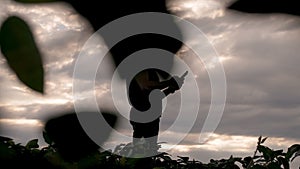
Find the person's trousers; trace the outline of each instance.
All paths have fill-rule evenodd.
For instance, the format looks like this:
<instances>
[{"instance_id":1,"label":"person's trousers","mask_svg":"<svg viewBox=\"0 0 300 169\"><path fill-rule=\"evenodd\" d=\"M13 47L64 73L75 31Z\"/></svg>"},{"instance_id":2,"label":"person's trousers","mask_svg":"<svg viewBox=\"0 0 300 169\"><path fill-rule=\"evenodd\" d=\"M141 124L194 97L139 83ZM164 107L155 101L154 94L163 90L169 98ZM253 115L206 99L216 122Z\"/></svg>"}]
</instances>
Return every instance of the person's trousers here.
<instances>
[{"instance_id":1,"label":"person's trousers","mask_svg":"<svg viewBox=\"0 0 300 169\"><path fill-rule=\"evenodd\" d=\"M137 143L140 139L144 137L145 138L147 142L149 142L151 146L156 146L157 144L159 129L159 124L160 120L158 117L157 119L151 122L147 123L140 123L132 121L130 121L131 126L132 124L133 130L133 144Z\"/></svg>"}]
</instances>

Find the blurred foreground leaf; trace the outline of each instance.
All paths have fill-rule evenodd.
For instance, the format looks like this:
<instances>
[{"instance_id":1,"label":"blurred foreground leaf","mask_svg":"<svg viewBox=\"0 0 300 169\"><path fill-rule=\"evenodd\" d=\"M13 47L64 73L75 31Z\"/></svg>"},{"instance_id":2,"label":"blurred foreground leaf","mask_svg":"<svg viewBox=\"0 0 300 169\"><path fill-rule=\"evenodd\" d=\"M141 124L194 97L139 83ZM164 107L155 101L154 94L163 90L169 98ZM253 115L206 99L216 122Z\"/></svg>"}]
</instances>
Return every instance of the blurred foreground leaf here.
<instances>
[{"instance_id":1,"label":"blurred foreground leaf","mask_svg":"<svg viewBox=\"0 0 300 169\"><path fill-rule=\"evenodd\" d=\"M1 50L6 59L8 64L16 74L21 81L26 85L32 89L41 93L43 93L44 79L44 74L41 57L40 53L36 45L31 31L28 25L21 19L15 16L11 16L2 25L0 33L0 42Z\"/></svg>"},{"instance_id":2,"label":"blurred foreground leaf","mask_svg":"<svg viewBox=\"0 0 300 169\"><path fill-rule=\"evenodd\" d=\"M73 112L69 112L61 116L51 118L46 122L44 136L46 142L46 139L56 148L58 153L62 156L62 158L68 161L75 161L94 153L97 152L101 144L105 142L109 136L112 129L115 125L117 121L117 116L110 113L86 112L77 113ZM79 121L79 117L82 119L88 119L87 123L91 124L90 130L97 131L97 136L99 136L96 144L86 132L87 130L81 126L82 122ZM102 116L105 118L100 118Z\"/></svg>"}]
</instances>

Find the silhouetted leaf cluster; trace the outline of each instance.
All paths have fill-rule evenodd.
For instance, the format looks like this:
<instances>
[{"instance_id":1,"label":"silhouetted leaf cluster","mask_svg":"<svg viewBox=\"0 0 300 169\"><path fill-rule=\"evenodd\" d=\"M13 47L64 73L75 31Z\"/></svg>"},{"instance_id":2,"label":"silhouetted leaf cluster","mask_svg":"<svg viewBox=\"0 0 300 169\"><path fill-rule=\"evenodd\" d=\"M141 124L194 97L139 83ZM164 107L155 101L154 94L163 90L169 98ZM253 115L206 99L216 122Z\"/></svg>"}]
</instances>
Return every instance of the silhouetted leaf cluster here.
<instances>
[{"instance_id":1,"label":"silhouetted leaf cluster","mask_svg":"<svg viewBox=\"0 0 300 169\"><path fill-rule=\"evenodd\" d=\"M187 157L178 156L177 159L173 159L170 154L164 152L154 156L145 158L130 158L122 156L122 153L128 153L134 149L126 144L122 144L113 151L106 151L100 152L97 145L91 141L83 130L74 114L52 119L47 123L43 134L47 147L40 148L37 139L30 140L25 146L15 143L12 139L0 136L0 160L1 168L50 168L70 169L74 168L83 169L98 169L102 168L121 169L130 169L134 168L139 169L191 169L195 168L214 169L232 169L239 168L238 162L246 169L286 169L290 168L290 162L300 155L300 144L295 144L288 148L287 152L280 150L274 150L262 144L268 139L259 137L256 149L253 156L241 158L231 157L227 159L213 160L206 164ZM40 93L44 93L44 72L41 56L29 26L21 17L10 16L2 23L0 31L0 44L1 50L9 66L15 73L20 81L30 88ZM94 0L65 0L70 4L83 16L87 18L96 30L113 20L126 15L141 12L159 12L168 13L164 1L145 0L119 1L107 1L103 2L101 7L98 6L98 2ZM143 35L137 35L125 40L114 47L110 46L109 39L103 36L111 50L116 66L129 54L144 48L157 47L176 53L182 45L180 41L168 38L162 35L145 34ZM231 5L230 9L235 9L248 12L256 12L261 13L278 12L299 15L299 10L298 5L295 5L295 1L271 0L241 0ZM56 0L16 0L14 1L25 3L52 2ZM109 124L113 126L117 117L113 115L107 115ZM180 34L179 30L174 23L170 22L169 27ZM109 131L103 132L103 143L108 136ZM111 9L110 14L100 8ZM143 41L147 38L147 42Z\"/></svg>"},{"instance_id":2,"label":"silhouetted leaf cluster","mask_svg":"<svg viewBox=\"0 0 300 169\"><path fill-rule=\"evenodd\" d=\"M287 153L282 150L273 150L266 146L262 145L266 140L268 138L262 138L261 135L258 139L257 147L254 153L253 157L245 157L241 162L244 168L251 169L262 168L266 168L266 169L270 168L279 169L283 168L284 169L289 169L290 167L289 163L293 161L296 156L297 158L297 152L299 152L300 148L300 144L295 144L288 148ZM256 155L259 151L260 155Z\"/></svg>"},{"instance_id":3,"label":"silhouetted leaf cluster","mask_svg":"<svg viewBox=\"0 0 300 169\"><path fill-rule=\"evenodd\" d=\"M5 137L0 136L0 162L1 168L11 168L13 169L22 167L27 168L38 169L40 168L51 169L51 163L49 163L45 157L46 154L51 151L49 147L45 148L39 149L39 145L37 144L38 140L36 139L30 141L24 146L20 144L16 144L12 139Z\"/></svg>"},{"instance_id":4,"label":"silhouetted leaf cluster","mask_svg":"<svg viewBox=\"0 0 300 169\"><path fill-rule=\"evenodd\" d=\"M290 168L289 163L300 154L300 144L295 144L288 148L287 152L280 150L273 150L266 146L262 145L265 140L260 137L254 155L242 158L240 157L235 157L231 156L230 158L217 160L211 159L209 163L206 164L188 157L179 156L175 159L169 154L165 152L161 152L157 155L145 158L130 158L122 156L120 153L124 152L124 147L128 152L130 149L130 144L122 144L118 146L112 152L111 150L105 151L95 151L74 161L66 160L59 152L58 147L53 146L52 141L47 147L39 148L37 139L31 140L24 146L20 144L16 144L12 139L5 137L0 137L0 156L1 168L7 166L7 168L48 168L71 169L75 168L80 169L101 169L105 168L116 169L193 169L239 169L239 164L245 169L286 169ZM44 139L49 141L46 135L44 135ZM76 146L73 150L77 150Z\"/></svg>"}]
</instances>

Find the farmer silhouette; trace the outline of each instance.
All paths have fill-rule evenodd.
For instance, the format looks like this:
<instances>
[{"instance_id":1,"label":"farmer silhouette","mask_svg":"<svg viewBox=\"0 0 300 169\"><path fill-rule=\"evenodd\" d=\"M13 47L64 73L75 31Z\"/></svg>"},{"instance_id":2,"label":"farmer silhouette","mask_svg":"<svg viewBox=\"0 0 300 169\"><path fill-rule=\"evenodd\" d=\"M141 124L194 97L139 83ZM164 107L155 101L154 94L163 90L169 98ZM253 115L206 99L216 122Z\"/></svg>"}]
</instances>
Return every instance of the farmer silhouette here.
<instances>
[{"instance_id":1,"label":"farmer silhouette","mask_svg":"<svg viewBox=\"0 0 300 169\"><path fill-rule=\"evenodd\" d=\"M163 71L156 69L147 69L138 73L129 84L129 90L128 92L130 103L132 106L130 113L130 123L133 128L133 145L136 145L141 138L146 138L147 142L151 149L157 150L157 142L159 130L159 124L162 111L162 99L170 94L174 93L175 91L180 89L183 84L186 73L180 77L176 76L171 77L170 79L161 81L159 77L165 77L170 75Z\"/></svg>"},{"instance_id":2,"label":"farmer silhouette","mask_svg":"<svg viewBox=\"0 0 300 169\"><path fill-rule=\"evenodd\" d=\"M128 77L129 71L125 70L117 70L121 78L127 80L128 89L128 97L132 108L130 114L130 122L133 127L133 143L135 144L139 138L150 138L151 145L156 146L162 103L162 99L166 96L180 89L182 85L184 77L172 77L166 72L170 72L173 66L174 55L167 57L161 56L159 60L151 59L164 66L164 71L156 69L147 69L137 73L131 81ZM169 52L173 54L177 53L182 46L183 39L181 30L171 17L163 20L152 20L148 18L143 18L151 24L146 25L149 31L144 33L132 35L115 44L114 38L114 34L107 33L101 34L112 57L116 68L130 55L138 51L145 49L161 49ZM64 0L71 4L74 8L77 11L90 22L92 27L97 30L114 20L128 15L146 12L149 13L157 12L165 14L169 14L165 0L119 0L101 1L100 7L98 1L90 0L83 1L81 0ZM132 24L132 28L139 28L142 24L137 21ZM119 27L116 34L124 32L123 28ZM160 32L168 32L172 37L164 35Z\"/></svg>"}]
</instances>

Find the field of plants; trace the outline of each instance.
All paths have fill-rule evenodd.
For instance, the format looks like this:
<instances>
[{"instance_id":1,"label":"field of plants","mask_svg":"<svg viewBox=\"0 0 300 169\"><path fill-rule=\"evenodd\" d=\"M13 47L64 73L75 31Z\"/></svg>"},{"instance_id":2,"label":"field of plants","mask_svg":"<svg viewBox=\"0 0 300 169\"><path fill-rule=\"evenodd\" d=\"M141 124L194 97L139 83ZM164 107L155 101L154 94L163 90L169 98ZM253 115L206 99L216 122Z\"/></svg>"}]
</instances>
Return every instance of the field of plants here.
<instances>
[{"instance_id":1,"label":"field of plants","mask_svg":"<svg viewBox=\"0 0 300 169\"><path fill-rule=\"evenodd\" d=\"M259 137L256 150L254 150L253 156L243 157L234 157L232 156L226 159L215 160L211 159L209 163L203 163L187 157L179 156L175 158L166 152L162 152L155 156L144 158L130 158L124 157L121 155L129 151L134 148L128 146L131 144L122 144L118 146L113 150L105 151L97 151L90 154L77 160L72 160L62 157L54 143L49 140L45 134L43 139L48 143L47 147L40 148L38 144L38 140L34 139L30 141L24 146L20 144L16 144L12 139L5 137L0 137L0 154L1 168L37 168L51 169L55 168L60 169L101 169L105 168L116 169L178 169L192 169L196 168L211 169L237 169L241 168L248 169L290 169L290 163L298 156L300 156L300 144L291 145L285 153L283 150L275 150L263 145L267 138ZM142 157L147 154L136 154L136 157ZM147 149L144 149L144 153L147 153Z\"/></svg>"}]
</instances>

